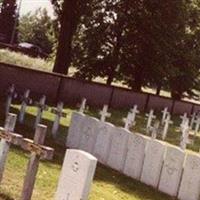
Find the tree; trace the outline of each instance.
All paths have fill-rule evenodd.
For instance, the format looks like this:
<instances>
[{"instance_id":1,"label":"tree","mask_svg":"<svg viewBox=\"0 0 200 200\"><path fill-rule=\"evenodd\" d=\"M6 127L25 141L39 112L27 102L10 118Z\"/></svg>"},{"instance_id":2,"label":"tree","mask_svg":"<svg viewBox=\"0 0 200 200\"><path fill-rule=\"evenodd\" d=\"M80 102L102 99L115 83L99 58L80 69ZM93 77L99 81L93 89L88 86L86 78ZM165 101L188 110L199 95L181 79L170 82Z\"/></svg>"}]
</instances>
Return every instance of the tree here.
<instances>
[{"instance_id":1,"label":"tree","mask_svg":"<svg viewBox=\"0 0 200 200\"><path fill-rule=\"evenodd\" d=\"M110 84L114 78L127 84L135 91L141 91L142 87L148 86L157 88L157 95L163 87L172 91L172 97L180 99L185 92L189 95L193 94L192 90L198 81L199 69L198 61L199 59L199 40L194 37L199 29L198 23L199 7L195 1L166 1L164 2L152 0L130 1L125 0L117 1L107 1L101 0L93 9L93 15L89 16L85 16L80 27L74 43L73 54L73 65L77 67L77 77L91 80L98 76L103 78L107 77L107 83ZM183 78L187 76L187 79Z\"/></svg>"},{"instance_id":2,"label":"tree","mask_svg":"<svg viewBox=\"0 0 200 200\"><path fill-rule=\"evenodd\" d=\"M53 71L58 73L67 74L70 66L71 60L71 52L72 42L73 36L78 26L81 16L88 11L88 8L90 8L89 0L81 1L83 0L64 0L62 8L62 10L59 14L60 18L60 32L58 40L58 45L54 66ZM56 0L52 0L52 3L58 7L59 7L59 4L56 4Z\"/></svg>"},{"instance_id":3,"label":"tree","mask_svg":"<svg viewBox=\"0 0 200 200\"><path fill-rule=\"evenodd\" d=\"M46 9L39 9L34 12L36 13L29 13L21 17L18 29L19 31L19 41L22 42L26 42L34 44L39 46L48 54L52 53L52 50L54 45L56 41L56 34L55 32L57 28L56 29L56 24L55 20L51 19L51 17L49 17Z\"/></svg>"},{"instance_id":4,"label":"tree","mask_svg":"<svg viewBox=\"0 0 200 200\"><path fill-rule=\"evenodd\" d=\"M15 27L17 14L16 13L17 6L16 4L16 0L3 0L3 2L1 6L0 13L0 31L4 36L4 42L9 43L10 43L12 36L13 31ZM17 32L15 35L15 43L17 40Z\"/></svg>"}]
</instances>

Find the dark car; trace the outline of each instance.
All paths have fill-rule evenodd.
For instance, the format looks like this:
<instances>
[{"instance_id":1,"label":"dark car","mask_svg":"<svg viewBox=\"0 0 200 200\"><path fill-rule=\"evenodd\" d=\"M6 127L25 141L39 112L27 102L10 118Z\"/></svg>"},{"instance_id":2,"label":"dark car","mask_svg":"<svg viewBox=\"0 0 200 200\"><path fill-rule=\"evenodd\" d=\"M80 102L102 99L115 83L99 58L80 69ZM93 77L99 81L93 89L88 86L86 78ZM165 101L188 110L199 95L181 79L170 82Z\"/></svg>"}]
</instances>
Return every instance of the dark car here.
<instances>
[{"instance_id":1,"label":"dark car","mask_svg":"<svg viewBox=\"0 0 200 200\"><path fill-rule=\"evenodd\" d=\"M29 43L23 42L24 43L19 43L17 46L18 51L22 52L23 53L32 57L36 57L47 58L48 56L49 55L45 53L39 46Z\"/></svg>"}]
</instances>

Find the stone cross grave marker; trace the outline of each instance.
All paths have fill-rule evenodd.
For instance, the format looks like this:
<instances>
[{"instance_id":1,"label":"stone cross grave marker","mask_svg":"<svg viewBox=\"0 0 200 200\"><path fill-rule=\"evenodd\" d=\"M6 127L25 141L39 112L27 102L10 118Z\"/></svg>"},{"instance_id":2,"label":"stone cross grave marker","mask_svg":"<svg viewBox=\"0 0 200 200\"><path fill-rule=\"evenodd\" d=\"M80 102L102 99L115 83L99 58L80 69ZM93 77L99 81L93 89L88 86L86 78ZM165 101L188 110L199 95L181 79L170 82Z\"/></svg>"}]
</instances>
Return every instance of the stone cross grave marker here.
<instances>
[{"instance_id":1,"label":"stone cross grave marker","mask_svg":"<svg viewBox=\"0 0 200 200\"><path fill-rule=\"evenodd\" d=\"M169 113L166 118L166 120L165 118L163 125L164 123L164 126L162 134L162 140L165 140L167 135L168 129L170 124L173 124L173 121L171 120L171 116Z\"/></svg>"},{"instance_id":2,"label":"stone cross grave marker","mask_svg":"<svg viewBox=\"0 0 200 200\"><path fill-rule=\"evenodd\" d=\"M145 150L147 146L150 139L149 137L141 135L142 134L131 134L128 141L128 150L124 167L123 172L126 175L133 178L138 180L140 179L144 161L145 154Z\"/></svg>"},{"instance_id":3,"label":"stone cross grave marker","mask_svg":"<svg viewBox=\"0 0 200 200\"><path fill-rule=\"evenodd\" d=\"M185 114L179 117L182 119L180 126L180 127L185 124L188 119L187 114L188 113L183 113Z\"/></svg>"},{"instance_id":4,"label":"stone cross grave marker","mask_svg":"<svg viewBox=\"0 0 200 200\"><path fill-rule=\"evenodd\" d=\"M179 148L174 146L170 146L172 145L168 146L167 145L167 150L162 169L161 176L159 184L159 191L163 192L173 197L176 197L178 193L179 185L180 185L181 177L183 169L183 165L185 156L185 152Z\"/></svg>"},{"instance_id":5,"label":"stone cross grave marker","mask_svg":"<svg viewBox=\"0 0 200 200\"><path fill-rule=\"evenodd\" d=\"M196 113L195 112L191 115L190 128L190 129L194 129L193 128L195 121L196 117Z\"/></svg>"},{"instance_id":6,"label":"stone cross grave marker","mask_svg":"<svg viewBox=\"0 0 200 200\"><path fill-rule=\"evenodd\" d=\"M84 113L85 109L86 109L86 105L87 99L85 98L83 98L81 104L79 111L80 113Z\"/></svg>"},{"instance_id":7,"label":"stone cross grave marker","mask_svg":"<svg viewBox=\"0 0 200 200\"><path fill-rule=\"evenodd\" d=\"M156 120L153 126L150 128L151 136L152 139L156 139L158 134L160 123L160 121L158 120Z\"/></svg>"},{"instance_id":8,"label":"stone cross grave marker","mask_svg":"<svg viewBox=\"0 0 200 200\"><path fill-rule=\"evenodd\" d=\"M147 147L145 152L145 156L142 173L141 178L141 182L142 182L155 188L157 188L159 181L161 171L163 163L166 147L165 143L162 142L157 140L150 140Z\"/></svg>"},{"instance_id":9,"label":"stone cross grave marker","mask_svg":"<svg viewBox=\"0 0 200 200\"><path fill-rule=\"evenodd\" d=\"M98 113L101 115L100 121L105 122L105 121L107 117L111 117L111 113L108 113L108 105L104 105L103 108L103 110Z\"/></svg>"},{"instance_id":10,"label":"stone cross grave marker","mask_svg":"<svg viewBox=\"0 0 200 200\"><path fill-rule=\"evenodd\" d=\"M96 167L97 161L97 159L88 153L84 152L85 151L76 150L70 149L72 150L67 150L66 153L59 180L57 190L55 196L55 200L87 200L94 175Z\"/></svg>"},{"instance_id":11,"label":"stone cross grave marker","mask_svg":"<svg viewBox=\"0 0 200 200\"><path fill-rule=\"evenodd\" d=\"M64 106L63 102L59 102L57 105L57 108L52 108L51 111L54 115L55 113L55 118L53 123L52 132L53 137L56 138L60 123L61 116L62 117L67 117L67 114L63 112L63 106Z\"/></svg>"},{"instance_id":12,"label":"stone cross grave marker","mask_svg":"<svg viewBox=\"0 0 200 200\"><path fill-rule=\"evenodd\" d=\"M40 101L35 103L35 104L37 107L37 113L35 122L34 127L35 129L40 122L43 114L43 111L48 110L48 106L45 104L46 100L46 96L44 95L43 95L40 100Z\"/></svg>"},{"instance_id":13,"label":"stone cross grave marker","mask_svg":"<svg viewBox=\"0 0 200 200\"><path fill-rule=\"evenodd\" d=\"M86 116L85 115L85 114L78 112L73 112L71 118L70 127L69 125L68 133L67 137L66 146L70 148L75 148L75 149L79 148L82 132L82 125Z\"/></svg>"},{"instance_id":14,"label":"stone cross grave marker","mask_svg":"<svg viewBox=\"0 0 200 200\"><path fill-rule=\"evenodd\" d=\"M199 200L200 192L200 172L199 174L200 168L200 156L197 154L192 154L188 153L186 159L184 167L184 170L178 196L178 199L183 200Z\"/></svg>"},{"instance_id":15,"label":"stone cross grave marker","mask_svg":"<svg viewBox=\"0 0 200 200\"><path fill-rule=\"evenodd\" d=\"M20 112L19 117L19 122L22 124L24 122L24 118L27 106L28 105L32 103L32 101L29 96L30 94L30 90L28 90L30 89L26 90L24 94L21 98L22 103L21 104Z\"/></svg>"},{"instance_id":16,"label":"stone cross grave marker","mask_svg":"<svg viewBox=\"0 0 200 200\"><path fill-rule=\"evenodd\" d=\"M12 102L12 99L17 97L17 93L15 91L15 86L13 83L9 88L7 92L7 98L5 111L5 115L7 118L7 114L8 115L10 111L10 107Z\"/></svg>"},{"instance_id":17,"label":"stone cross grave marker","mask_svg":"<svg viewBox=\"0 0 200 200\"><path fill-rule=\"evenodd\" d=\"M132 113L129 112L126 118L123 118L123 122L125 123L124 128L128 130L132 127L130 126L134 126L133 121L133 117Z\"/></svg>"},{"instance_id":18,"label":"stone cross grave marker","mask_svg":"<svg viewBox=\"0 0 200 200\"><path fill-rule=\"evenodd\" d=\"M40 158L48 160L51 160L53 156L54 152L54 149L44 146L43 145L45 139L47 128L46 126L39 124L36 128L34 139L34 140L27 139L23 139L21 146L24 150L30 151L31 153L30 159L27 168L26 175L24 181L23 188L21 196L21 200L30 200L32 195L33 190L37 172L39 166Z\"/></svg>"},{"instance_id":19,"label":"stone cross grave marker","mask_svg":"<svg viewBox=\"0 0 200 200\"><path fill-rule=\"evenodd\" d=\"M184 150L186 149L187 145L189 142L189 119L187 119L183 125L182 123L181 129L182 133L180 145L180 148Z\"/></svg>"},{"instance_id":20,"label":"stone cross grave marker","mask_svg":"<svg viewBox=\"0 0 200 200\"><path fill-rule=\"evenodd\" d=\"M149 129L150 130L153 119L156 119L156 116L154 115L154 111L152 108L149 113L144 116L148 117L147 122L146 129L147 133L149 133Z\"/></svg>"},{"instance_id":21,"label":"stone cross grave marker","mask_svg":"<svg viewBox=\"0 0 200 200\"><path fill-rule=\"evenodd\" d=\"M195 137L199 131L200 125L200 117L199 114L194 122L195 124L195 133L194 131Z\"/></svg>"},{"instance_id":22,"label":"stone cross grave marker","mask_svg":"<svg viewBox=\"0 0 200 200\"><path fill-rule=\"evenodd\" d=\"M21 135L17 134L14 133L14 129L16 124L17 116L18 115L14 114L9 113L7 116L5 123L4 128L0 128L0 140L1 138L0 145L0 183L2 180L3 174L7 157L9 152L10 146L12 144L17 145L21 145L22 138L24 138Z\"/></svg>"},{"instance_id":23,"label":"stone cross grave marker","mask_svg":"<svg viewBox=\"0 0 200 200\"><path fill-rule=\"evenodd\" d=\"M109 154L108 158L107 165L116 170L121 171L123 170L125 162L126 156L128 149L128 143L129 137L131 133L127 130L123 128L115 127L112 130L113 137L112 140Z\"/></svg>"},{"instance_id":24,"label":"stone cross grave marker","mask_svg":"<svg viewBox=\"0 0 200 200\"><path fill-rule=\"evenodd\" d=\"M168 107L165 107L164 110L160 111L163 113L161 122L162 126L165 122L165 120L170 113L168 111Z\"/></svg>"},{"instance_id":25,"label":"stone cross grave marker","mask_svg":"<svg viewBox=\"0 0 200 200\"><path fill-rule=\"evenodd\" d=\"M133 124L137 124L135 123L136 115L140 113L138 109L137 110L138 106L137 105L133 105L135 106L130 110L131 115L132 113L132 118Z\"/></svg>"}]
</instances>

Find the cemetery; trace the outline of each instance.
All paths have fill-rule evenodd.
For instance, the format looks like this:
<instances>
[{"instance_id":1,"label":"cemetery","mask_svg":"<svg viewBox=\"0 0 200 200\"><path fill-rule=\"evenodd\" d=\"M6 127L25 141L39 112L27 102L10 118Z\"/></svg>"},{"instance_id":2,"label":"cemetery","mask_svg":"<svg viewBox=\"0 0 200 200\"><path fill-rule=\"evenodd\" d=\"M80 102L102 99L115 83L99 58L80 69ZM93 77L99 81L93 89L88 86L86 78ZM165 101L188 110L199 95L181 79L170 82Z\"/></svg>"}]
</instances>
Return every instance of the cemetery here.
<instances>
[{"instance_id":1,"label":"cemetery","mask_svg":"<svg viewBox=\"0 0 200 200\"><path fill-rule=\"evenodd\" d=\"M200 47L200 2L195 0L187 1L183 0L175 1L147 1L71 0L0 0L0 158L0 200L200 200Z\"/></svg>"},{"instance_id":2,"label":"cemetery","mask_svg":"<svg viewBox=\"0 0 200 200\"><path fill-rule=\"evenodd\" d=\"M199 146L200 142L200 120L199 113L172 115L166 106L159 112L152 109L144 114L135 103L129 110L122 110L110 109L108 105L102 105L102 110L88 106L86 98L81 99L77 107L66 107L63 102L59 102L53 107L47 104L45 94L37 99L32 98L30 90L26 90L20 94L13 83L7 90L5 101L2 106L0 137L0 182L3 186L0 190L0 199L21 199L25 200L32 199L64 199L77 200L81 198L86 199L98 199L103 198L108 199L106 189L111 196L121 195L121 198L132 199L136 197L143 199L171 199L176 198L182 200L198 200L200 195L199 185L200 179L198 173L200 166ZM13 187L9 183L10 179L15 179ZM105 193L97 192L102 186ZM16 173L13 175L13 163ZM84 173L78 170L83 167ZM43 177L47 178L43 184ZM14 176L19 176L20 180ZM68 147L67 153L64 152Z\"/></svg>"}]
</instances>

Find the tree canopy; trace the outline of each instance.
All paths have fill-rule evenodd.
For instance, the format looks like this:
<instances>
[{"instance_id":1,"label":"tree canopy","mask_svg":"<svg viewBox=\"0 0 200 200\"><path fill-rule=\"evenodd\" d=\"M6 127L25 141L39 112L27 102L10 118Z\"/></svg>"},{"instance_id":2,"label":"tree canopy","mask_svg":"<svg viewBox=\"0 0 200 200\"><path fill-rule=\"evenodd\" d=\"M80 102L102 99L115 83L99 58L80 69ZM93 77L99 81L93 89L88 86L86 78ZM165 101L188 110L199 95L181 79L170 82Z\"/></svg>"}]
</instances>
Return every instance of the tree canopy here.
<instances>
[{"instance_id":1,"label":"tree canopy","mask_svg":"<svg viewBox=\"0 0 200 200\"><path fill-rule=\"evenodd\" d=\"M16 11L17 7L16 0L1 0L0 5L1 3L0 12L0 32L4 37L4 42L9 43L10 43L14 32L12 31L14 30L17 18L17 14ZM14 41L18 40L17 39L17 34L15 34L14 37Z\"/></svg>"}]
</instances>

